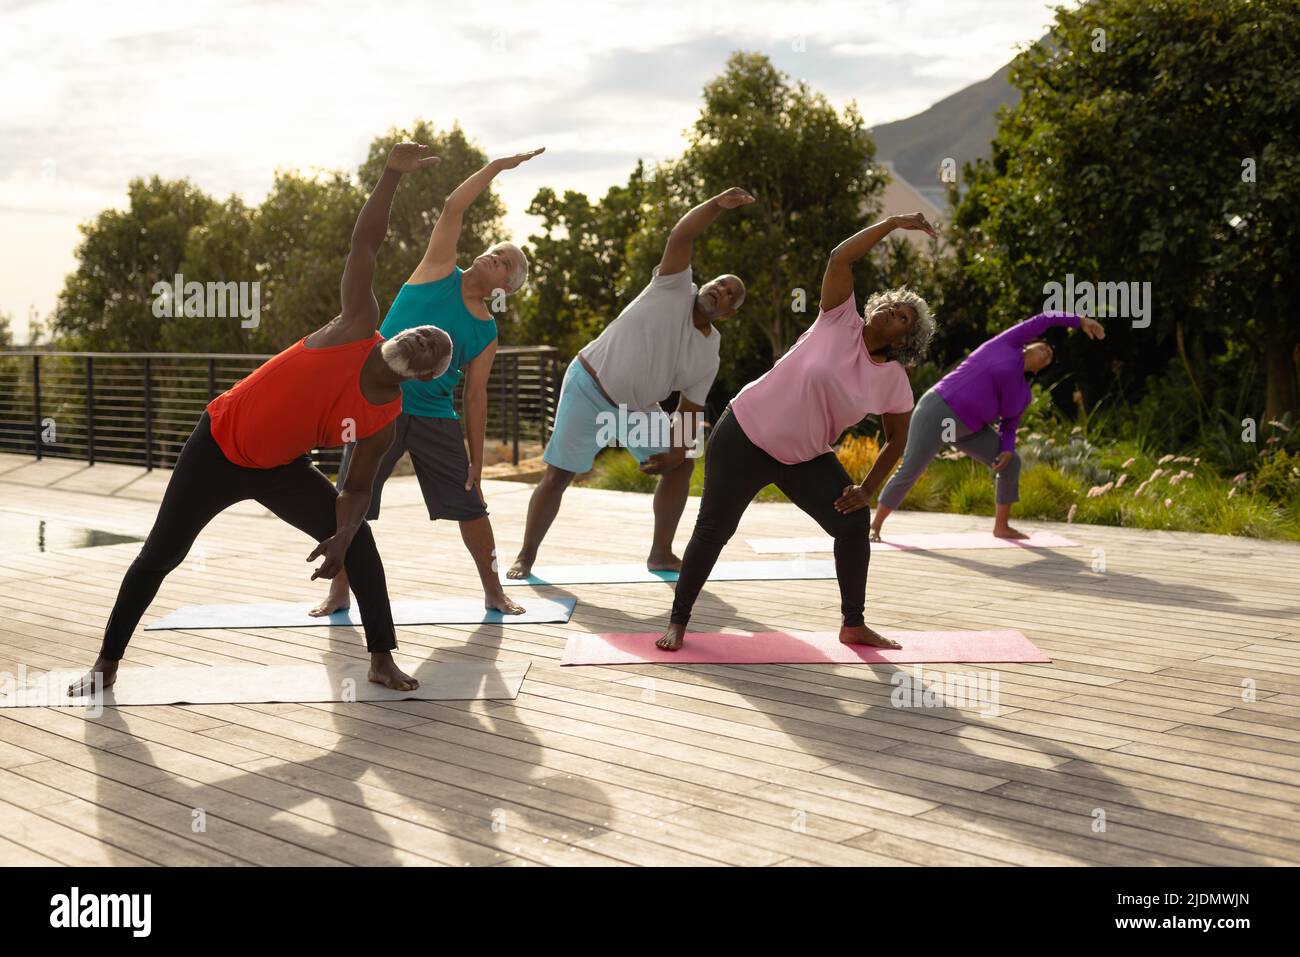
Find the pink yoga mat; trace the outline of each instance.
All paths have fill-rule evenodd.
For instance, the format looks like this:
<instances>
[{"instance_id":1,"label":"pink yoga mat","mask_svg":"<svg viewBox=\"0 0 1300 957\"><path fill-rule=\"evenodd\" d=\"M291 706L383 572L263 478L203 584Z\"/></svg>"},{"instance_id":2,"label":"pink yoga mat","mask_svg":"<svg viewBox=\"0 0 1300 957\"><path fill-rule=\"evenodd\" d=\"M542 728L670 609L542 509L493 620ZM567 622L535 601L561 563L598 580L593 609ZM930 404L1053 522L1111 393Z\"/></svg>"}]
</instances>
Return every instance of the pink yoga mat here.
<instances>
[{"instance_id":1,"label":"pink yoga mat","mask_svg":"<svg viewBox=\"0 0 1300 957\"><path fill-rule=\"evenodd\" d=\"M1053 532L1032 532L1027 539L1019 540L998 538L987 532L957 533L929 533L893 534L885 531L881 542L872 543L872 549L898 550L905 551L982 549L995 548L1051 548L1076 547L1077 543ZM756 538L746 540L756 554L833 552L833 541L828 535L790 538Z\"/></svg>"},{"instance_id":2,"label":"pink yoga mat","mask_svg":"<svg viewBox=\"0 0 1300 957\"><path fill-rule=\"evenodd\" d=\"M881 631L904 646L898 650L840 644L835 632L766 632L747 634L702 633L688 632L684 646L676 652L660 651L654 643L662 633L631 633L575 634L568 638L561 665L594 665L640 663L719 663L754 664L805 663L1006 663L1015 662L1048 663L1052 660L1018 630L992 631Z\"/></svg>"}]
</instances>

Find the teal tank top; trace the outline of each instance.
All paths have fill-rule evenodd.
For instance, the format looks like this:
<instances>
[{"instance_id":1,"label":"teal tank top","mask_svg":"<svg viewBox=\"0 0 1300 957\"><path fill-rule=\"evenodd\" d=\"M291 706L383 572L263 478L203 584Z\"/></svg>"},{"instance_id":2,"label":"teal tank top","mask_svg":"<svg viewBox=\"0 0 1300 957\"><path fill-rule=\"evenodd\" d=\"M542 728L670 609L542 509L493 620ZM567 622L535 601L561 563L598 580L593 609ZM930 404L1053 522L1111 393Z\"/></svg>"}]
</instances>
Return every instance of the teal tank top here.
<instances>
[{"instance_id":1,"label":"teal tank top","mask_svg":"<svg viewBox=\"0 0 1300 957\"><path fill-rule=\"evenodd\" d=\"M463 270L457 265L448 276L434 282L402 285L380 328L380 333L388 339L409 328L426 325L437 326L449 334L453 345L451 362L444 375L429 381L408 380L402 384L404 413L426 417L459 419L454 404L455 391L462 376L462 368L480 354L498 336L496 321L478 319L465 306L461 293Z\"/></svg>"}]
</instances>

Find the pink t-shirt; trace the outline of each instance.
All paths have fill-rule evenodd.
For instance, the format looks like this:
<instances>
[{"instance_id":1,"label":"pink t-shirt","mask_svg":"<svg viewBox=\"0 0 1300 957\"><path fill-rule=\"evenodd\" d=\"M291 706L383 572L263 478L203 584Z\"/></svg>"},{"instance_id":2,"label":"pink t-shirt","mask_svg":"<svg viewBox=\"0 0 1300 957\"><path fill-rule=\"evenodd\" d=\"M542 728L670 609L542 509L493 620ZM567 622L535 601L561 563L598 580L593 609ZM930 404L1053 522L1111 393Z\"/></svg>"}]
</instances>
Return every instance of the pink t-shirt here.
<instances>
[{"instance_id":1,"label":"pink t-shirt","mask_svg":"<svg viewBox=\"0 0 1300 957\"><path fill-rule=\"evenodd\" d=\"M745 386L730 404L737 421L751 442L786 465L809 461L831 450L831 446L845 430L869 414L908 412L914 406L912 390L904 367L896 361L876 362L870 356L863 341L864 320L858 312L852 294L840 306L820 313L813 324L765 375Z\"/></svg>"}]
</instances>

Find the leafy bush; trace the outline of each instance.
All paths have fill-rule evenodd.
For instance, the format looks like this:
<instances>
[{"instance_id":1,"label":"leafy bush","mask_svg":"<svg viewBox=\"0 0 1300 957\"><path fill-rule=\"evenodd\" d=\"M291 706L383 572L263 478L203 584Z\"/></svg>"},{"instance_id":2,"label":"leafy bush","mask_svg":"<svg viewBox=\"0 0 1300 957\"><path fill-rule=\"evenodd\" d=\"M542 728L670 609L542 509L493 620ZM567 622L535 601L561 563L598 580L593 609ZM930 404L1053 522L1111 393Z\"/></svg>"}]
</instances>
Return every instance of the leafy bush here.
<instances>
[{"instance_id":1,"label":"leafy bush","mask_svg":"<svg viewBox=\"0 0 1300 957\"><path fill-rule=\"evenodd\" d=\"M1300 540L1300 456L1285 449L1289 436L1280 436L1252 456L1253 472L1246 470L1230 480L1213 467L1213 460L1197 455L1160 454L1140 437L1120 441L1100 439L1044 413L1034 418L1018 444L1022 459L1021 496L1011 515L1018 518L1141 528L1193 531L1261 538ZM937 458L912 488L901 506L905 509L981 515L994 514L994 476L987 466L950 451ZM641 473L632 457L619 450L603 451L585 484L601 488L646 492L654 491L657 478ZM860 482L874 463L880 448L873 437L847 435L837 453L851 477ZM788 501L776 486L767 486L755 499L761 502ZM702 494L703 459L696 459L690 494Z\"/></svg>"}]
</instances>

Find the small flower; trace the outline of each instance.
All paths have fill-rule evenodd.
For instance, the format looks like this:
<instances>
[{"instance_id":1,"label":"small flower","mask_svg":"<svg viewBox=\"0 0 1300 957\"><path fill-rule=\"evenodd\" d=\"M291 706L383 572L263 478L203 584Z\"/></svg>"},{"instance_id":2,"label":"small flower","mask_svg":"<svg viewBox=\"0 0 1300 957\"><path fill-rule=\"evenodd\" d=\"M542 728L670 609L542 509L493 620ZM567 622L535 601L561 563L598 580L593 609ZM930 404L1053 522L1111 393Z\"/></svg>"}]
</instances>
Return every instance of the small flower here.
<instances>
[{"instance_id":1,"label":"small flower","mask_svg":"<svg viewBox=\"0 0 1300 957\"><path fill-rule=\"evenodd\" d=\"M1164 505L1167 509L1171 507L1173 501L1172 498L1165 498Z\"/></svg>"},{"instance_id":2,"label":"small flower","mask_svg":"<svg viewBox=\"0 0 1300 957\"><path fill-rule=\"evenodd\" d=\"M1136 461L1135 457L1130 457L1122 464L1121 468L1125 469L1129 467Z\"/></svg>"},{"instance_id":3,"label":"small flower","mask_svg":"<svg viewBox=\"0 0 1300 957\"><path fill-rule=\"evenodd\" d=\"M1243 472L1236 475L1232 480L1234 485L1239 485L1245 482L1247 478L1247 472Z\"/></svg>"},{"instance_id":4,"label":"small flower","mask_svg":"<svg viewBox=\"0 0 1300 957\"><path fill-rule=\"evenodd\" d=\"M1230 499L1234 497L1238 490L1238 487L1234 486L1229 491L1226 497Z\"/></svg>"},{"instance_id":5,"label":"small flower","mask_svg":"<svg viewBox=\"0 0 1300 957\"><path fill-rule=\"evenodd\" d=\"M1154 480L1163 475L1166 474L1166 470L1158 468L1152 472L1147 481L1149 482Z\"/></svg>"},{"instance_id":6,"label":"small flower","mask_svg":"<svg viewBox=\"0 0 1300 957\"><path fill-rule=\"evenodd\" d=\"M1077 513L1077 504L1072 504L1069 509L1067 515L1067 523L1073 523Z\"/></svg>"},{"instance_id":7,"label":"small flower","mask_svg":"<svg viewBox=\"0 0 1300 957\"><path fill-rule=\"evenodd\" d=\"M1171 454L1167 454L1158 460L1158 464L1162 465L1174 460L1174 456Z\"/></svg>"},{"instance_id":8,"label":"small flower","mask_svg":"<svg viewBox=\"0 0 1300 957\"><path fill-rule=\"evenodd\" d=\"M1115 484L1116 489L1122 488L1126 481L1129 476L1123 473Z\"/></svg>"}]
</instances>

